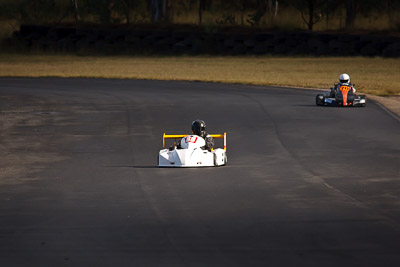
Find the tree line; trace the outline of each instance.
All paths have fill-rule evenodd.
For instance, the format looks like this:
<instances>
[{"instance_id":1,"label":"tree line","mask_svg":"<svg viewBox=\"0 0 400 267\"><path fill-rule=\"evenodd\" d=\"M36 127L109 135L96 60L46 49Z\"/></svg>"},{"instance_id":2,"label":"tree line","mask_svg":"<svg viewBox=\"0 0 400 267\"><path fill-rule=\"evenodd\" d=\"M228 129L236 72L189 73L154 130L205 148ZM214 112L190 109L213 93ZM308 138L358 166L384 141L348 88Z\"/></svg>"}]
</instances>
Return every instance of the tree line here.
<instances>
[{"instance_id":1,"label":"tree line","mask_svg":"<svg viewBox=\"0 0 400 267\"><path fill-rule=\"evenodd\" d=\"M373 14L383 14L394 20L400 9L400 0L34 0L0 0L0 19L16 19L23 23L58 23L69 22L82 23L89 22L103 24L134 24L140 22L159 24L174 24L175 19L182 14L190 14L196 17L197 24L201 25L205 22L202 15L206 12L225 15L215 18L215 24L247 25L259 26L262 19L268 17L273 18L279 16L281 11L291 7L297 10L309 30L313 30L314 26L322 20L328 21L335 13L344 11L345 17L345 27L352 30L359 16L367 16Z\"/></svg>"}]
</instances>

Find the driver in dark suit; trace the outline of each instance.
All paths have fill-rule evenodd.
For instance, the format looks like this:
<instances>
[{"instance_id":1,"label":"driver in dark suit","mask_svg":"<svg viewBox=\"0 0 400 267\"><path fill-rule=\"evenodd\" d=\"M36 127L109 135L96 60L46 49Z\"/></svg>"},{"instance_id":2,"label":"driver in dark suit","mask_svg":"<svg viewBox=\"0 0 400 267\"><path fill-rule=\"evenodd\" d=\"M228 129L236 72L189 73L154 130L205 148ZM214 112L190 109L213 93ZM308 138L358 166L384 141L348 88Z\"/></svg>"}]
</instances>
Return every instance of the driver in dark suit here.
<instances>
[{"instance_id":1,"label":"driver in dark suit","mask_svg":"<svg viewBox=\"0 0 400 267\"><path fill-rule=\"evenodd\" d=\"M339 83L336 83L335 85L331 90L329 97L335 98L336 92L337 92L341 86L345 85L350 87L353 93L357 92L353 85L350 84L350 77L348 74L344 73L340 75L339 79Z\"/></svg>"},{"instance_id":2,"label":"driver in dark suit","mask_svg":"<svg viewBox=\"0 0 400 267\"><path fill-rule=\"evenodd\" d=\"M202 149L211 151L213 149L214 145L214 141L213 137L206 132L206 125L204 121L198 119L194 121L193 120L191 128L192 130L192 134L202 137L205 141L205 146L202 147ZM178 145L177 143L177 148L179 149L183 148L181 146L181 142L179 141ZM172 149L174 148L170 147L170 151Z\"/></svg>"},{"instance_id":3,"label":"driver in dark suit","mask_svg":"<svg viewBox=\"0 0 400 267\"><path fill-rule=\"evenodd\" d=\"M208 134L207 135L206 129L205 131L206 126L205 122L202 120L196 120L192 122L192 133L201 137L205 140L206 144L202 149L205 149L211 151L211 150L214 146L214 141L212 136Z\"/></svg>"}]
</instances>

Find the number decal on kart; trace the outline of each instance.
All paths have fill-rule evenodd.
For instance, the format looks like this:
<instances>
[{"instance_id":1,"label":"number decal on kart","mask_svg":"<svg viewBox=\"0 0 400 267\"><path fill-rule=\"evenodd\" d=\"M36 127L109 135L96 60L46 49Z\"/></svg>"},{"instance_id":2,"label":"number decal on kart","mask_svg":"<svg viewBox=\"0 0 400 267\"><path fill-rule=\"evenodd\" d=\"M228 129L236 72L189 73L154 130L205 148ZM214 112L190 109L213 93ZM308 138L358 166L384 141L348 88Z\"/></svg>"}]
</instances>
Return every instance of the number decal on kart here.
<instances>
[{"instance_id":1,"label":"number decal on kart","mask_svg":"<svg viewBox=\"0 0 400 267\"><path fill-rule=\"evenodd\" d=\"M188 143L196 143L198 138L199 137L192 136L189 136L185 137L185 142Z\"/></svg>"},{"instance_id":2,"label":"number decal on kart","mask_svg":"<svg viewBox=\"0 0 400 267\"><path fill-rule=\"evenodd\" d=\"M348 92L350 89L350 87L348 86L341 86L340 89L342 92Z\"/></svg>"}]
</instances>

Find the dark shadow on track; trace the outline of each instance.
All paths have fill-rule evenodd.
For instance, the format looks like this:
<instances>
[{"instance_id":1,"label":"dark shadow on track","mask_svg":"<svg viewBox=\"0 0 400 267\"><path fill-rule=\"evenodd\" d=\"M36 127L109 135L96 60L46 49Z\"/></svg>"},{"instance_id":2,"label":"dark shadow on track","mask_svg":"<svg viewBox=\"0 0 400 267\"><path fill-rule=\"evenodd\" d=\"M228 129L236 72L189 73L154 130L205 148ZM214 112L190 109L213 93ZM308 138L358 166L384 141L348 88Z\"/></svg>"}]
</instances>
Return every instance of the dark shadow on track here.
<instances>
[{"instance_id":1,"label":"dark shadow on track","mask_svg":"<svg viewBox=\"0 0 400 267\"><path fill-rule=\"evenodd\" d=\"M155 165L151 166L152 165L146 166L140 166L129 165L125 166L102 166L100 167L109 168L135 168L144 169L159 168L158 166L153 166Z\"/></svg>"}]
</instances>

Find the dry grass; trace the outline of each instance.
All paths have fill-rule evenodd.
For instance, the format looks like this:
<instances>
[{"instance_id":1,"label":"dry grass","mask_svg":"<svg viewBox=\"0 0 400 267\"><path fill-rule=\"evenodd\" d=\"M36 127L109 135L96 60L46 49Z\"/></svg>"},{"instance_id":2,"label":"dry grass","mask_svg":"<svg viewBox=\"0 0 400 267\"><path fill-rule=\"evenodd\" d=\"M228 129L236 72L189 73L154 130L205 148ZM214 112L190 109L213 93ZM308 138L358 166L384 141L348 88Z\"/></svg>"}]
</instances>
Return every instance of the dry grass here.
<instances>
[{"instance_id":1,"label":"dry grass","mask_svg":"<svg viewBox=\"0 0 400 267\"><path fill-rule=\"evenodd\" d=\"M215 82L238 83L261 85L272 85L321 88L329 88L342 72L346 72L351 75L352 81L360 92L378 95L400 95L400 59L349 57L344 58L330 57L323 58L307 57L284 57L266 56L258 57L254 56L234 57L194 57L190 56L174 57L130 57L126 56L112 57L87 57L67 55L4 55L0 56L0 77L47 77L51 76L62 77L126 78L141 79L176 80L204 81Z\"/></svg>"}]
</instances>

